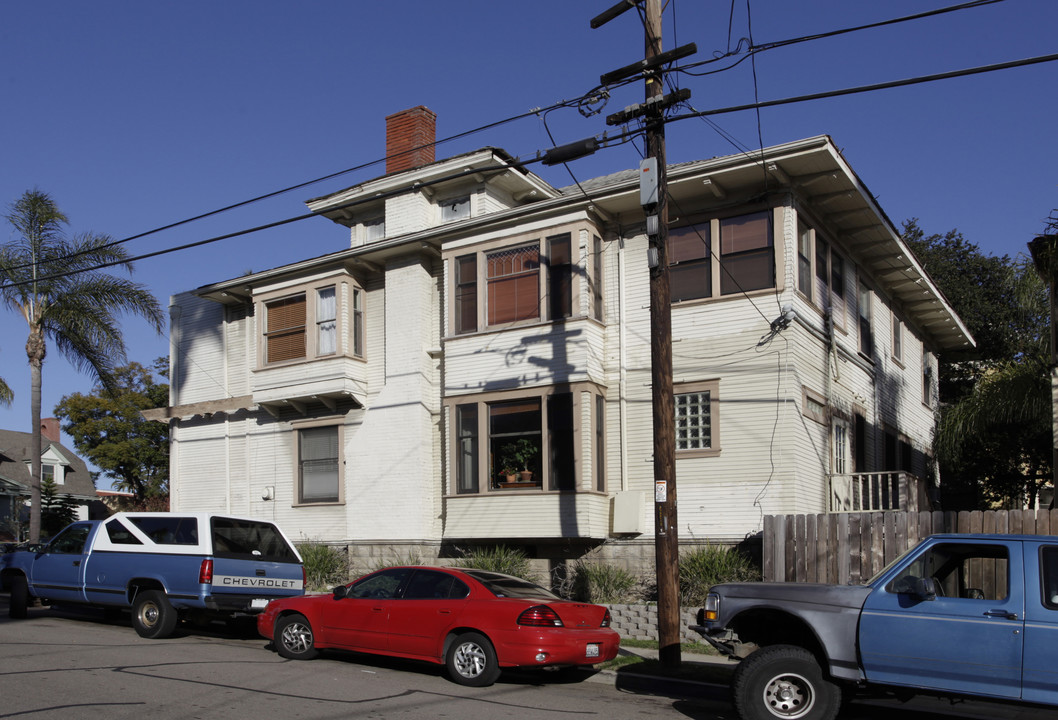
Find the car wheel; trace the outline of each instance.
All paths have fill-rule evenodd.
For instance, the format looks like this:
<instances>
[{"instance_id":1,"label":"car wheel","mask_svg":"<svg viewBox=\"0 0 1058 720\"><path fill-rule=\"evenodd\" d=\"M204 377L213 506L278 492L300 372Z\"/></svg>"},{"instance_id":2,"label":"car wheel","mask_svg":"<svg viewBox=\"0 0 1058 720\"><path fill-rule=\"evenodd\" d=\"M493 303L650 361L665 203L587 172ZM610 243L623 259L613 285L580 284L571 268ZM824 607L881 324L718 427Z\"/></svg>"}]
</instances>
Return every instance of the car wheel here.
<instances>
[{"instance_id":1,"label":"car wheel","mask_svg":"<svg viewBox=\"0 0 1058 720\"><path fill-rule=\"evenodd\" d=\"M142 637L152 639L158 639L170 636L177 625L178 618L175 610L168 600L164 592L157 590L147 590L138 593L134 602L132 612L132 624L137 633Z\"/></svg>"},{"instance_id":2,"label":"car wheel","mask_svg":"<svg viewBox=\"0 0 1058 720\"><path fill-rule=\"evenodd\" d=\"M732 681L733 701L740 718L748 720L834 720L841 706L842 692L840 687L825 677L814 655L800 647L786 645L767 646L753 653L740 663L736 670Z\"/></svg>"},{"instance_id":3,"label":"car wheel","mask_svg":"<svg viewBox=\"0 0 1058 720\"><path fill-rule=\"evenodd\" d=\"M315 648L312 628L307 619L301 615L295 614L281 617L276 623L274 635L274 640L277 651L281 656L291 659L302 660L308 660L317 656L318 652Z\"/></svg>"},{"instance_id":4,"label":"car wheel","mask_svg":"<svg viewBox=\"0 0 1058 720\"><path fill-rule=\"evenodd\" d=\"M9 611L9 617L13 619L22 619L27 617L29 602L28 583L24 576L19 575L14 577L10 580Z\"/></svg>"},{"instance_id":5,"label":"car wheel","mask_svg":"<svg viewBox=\"0 0 1058 720\"><path fill-rule=\"evenodd\" d=\"M460 685L479 687L491 685L499 677L500 671L495 651L488 639L479 633L469 632L458 636L453 640L446 658L446 666L451 679Z\"/></svg>"}]
</instances>

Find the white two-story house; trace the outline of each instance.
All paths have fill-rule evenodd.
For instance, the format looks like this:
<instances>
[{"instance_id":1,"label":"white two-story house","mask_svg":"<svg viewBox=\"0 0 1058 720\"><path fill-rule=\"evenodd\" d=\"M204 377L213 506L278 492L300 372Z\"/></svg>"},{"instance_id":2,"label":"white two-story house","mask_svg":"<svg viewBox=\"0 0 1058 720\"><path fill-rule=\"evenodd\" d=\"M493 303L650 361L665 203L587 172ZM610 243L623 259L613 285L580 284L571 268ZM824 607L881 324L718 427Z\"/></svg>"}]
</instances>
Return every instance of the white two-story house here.
<instances>
[{"instance_id":1,"label":"white two-story house","mask_svg":"<svg viewBox=\"0 0 1058 720\"><path fill-rule=\"evenodd\" d=\"M275 518L291 535L347 546L355 559L444 558L470 546L501 543L521 547L534 559L559 563L593 552L635 566L652 562L654 544L648 247L637 169L556 189L500 151L491 147L440 161L432 157L434 114L421 106L387 118L387 175L309 202L309 208L349 229L348 246L325 256L200 287L171 298L171 406L149 414L171 424L171 502L174 510L212 510ZM938 353L973 345L963 325L829 137L821 136L745 154L669 167L669 241L679 530L681 542L738 542L761 531L765 514L929 507Z\"/></svg>"}]
</instances>

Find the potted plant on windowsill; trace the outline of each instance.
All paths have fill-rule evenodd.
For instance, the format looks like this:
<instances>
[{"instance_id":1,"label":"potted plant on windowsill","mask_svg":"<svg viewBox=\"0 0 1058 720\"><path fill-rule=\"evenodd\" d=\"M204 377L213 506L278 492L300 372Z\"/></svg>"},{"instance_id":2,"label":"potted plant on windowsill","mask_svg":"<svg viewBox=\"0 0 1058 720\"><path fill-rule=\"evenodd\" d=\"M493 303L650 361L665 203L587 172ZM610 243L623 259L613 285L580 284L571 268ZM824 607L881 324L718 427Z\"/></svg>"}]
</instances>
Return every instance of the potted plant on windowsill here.
<instances>
[{"instance_id":1,"label":"potted plant on windowsill","mask_svg":"<svg viewBox=\"0 0 1058 720\"><path fill-rule=\"evenodd\" d=\"M514 442L505 446L506 455L514 464L516 468L521 468L518 472L520 482L524 483L528 483L532 481L533 472L528 466L536 457L539 453L539 448L537 444L527 438L521 438Z\"/></svg>"}]
</instances>

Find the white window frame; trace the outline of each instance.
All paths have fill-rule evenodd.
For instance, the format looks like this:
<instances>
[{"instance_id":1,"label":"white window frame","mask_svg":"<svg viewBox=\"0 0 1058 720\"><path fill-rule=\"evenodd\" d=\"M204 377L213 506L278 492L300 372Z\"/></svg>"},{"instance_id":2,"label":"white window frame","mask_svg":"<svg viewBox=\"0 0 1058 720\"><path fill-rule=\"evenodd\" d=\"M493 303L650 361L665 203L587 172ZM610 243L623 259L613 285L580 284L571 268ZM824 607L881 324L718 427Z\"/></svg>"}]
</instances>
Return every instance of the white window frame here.
<instances>
[{"instance_id":1,"label":"white window frame","mask_svg":"<svg viewBox=\"0 0 1058 720\"><path fill-rule=\"evenodd\" d=\"M465 194L444 199L438 202L440 214L440 219L442 223L448 223L470 218L472 215L472 199L470 194Z\"/></svg>"}]
</instances>

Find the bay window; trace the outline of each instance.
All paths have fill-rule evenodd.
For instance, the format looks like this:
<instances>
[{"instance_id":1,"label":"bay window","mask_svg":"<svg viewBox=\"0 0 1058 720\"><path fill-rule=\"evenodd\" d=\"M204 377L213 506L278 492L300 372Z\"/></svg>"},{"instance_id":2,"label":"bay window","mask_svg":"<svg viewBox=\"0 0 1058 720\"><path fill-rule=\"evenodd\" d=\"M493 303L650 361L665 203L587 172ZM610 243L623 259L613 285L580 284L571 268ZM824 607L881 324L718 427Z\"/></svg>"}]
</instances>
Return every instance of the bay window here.
<instances>
[{"instance_id":1,"label":"bay window","mask_svg":"<svg viewBox=\"0 0 1058 720\"><path fill-rule=\"evenodd\" d=\"M263 316L260 353L262 366L346 354L363 358L365 350L364 291L352 283L332 280L281 294L277 292L265 294L259 303L259 317Z\"/></svg>"},{"instance_id":2,"label":"bay window","mask_svg":"<svg viewBox=\"0 0 1058 720\"><path fill-rule=\"evenodd\" d=\"M558 388L549 388L532 393L490 393L476 397L470 403L454 400L449 403L453 442L452 450L453 490L455 494L501 493L515 491L535 491L572 492L578 489L605 491L602 428L598 425L603 422L603 397L593 390ZM575 441L577 437L591 438L584 452L593 454L592 462L586 464L593 476L580 482L577 475L581 472ZM581 428L582 421L594 424L595 428ZM581 402L590 403L582 411Z\"/></svg>"},{"instance_id":3,"label":"bay window","mask_svg":"<svg viewBox=\"0 0 1058 720\"><path fill-rule=\"evenodd\" d=\"M593 237L590 246L593 262L582 268L579 257L588 258L588 235L583 232L564 231L530 238L516 238L500 247L495 243L473 252L449 257L451 298L449 319L452 335L466 334L485 329L538 321L554 321L589 316L599 319L603 317L601 238ZM575 241L579 234L582 245Z\"/></svg>"}]
</instances>

